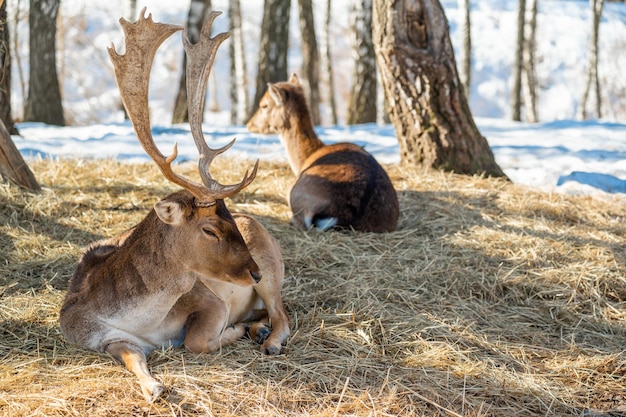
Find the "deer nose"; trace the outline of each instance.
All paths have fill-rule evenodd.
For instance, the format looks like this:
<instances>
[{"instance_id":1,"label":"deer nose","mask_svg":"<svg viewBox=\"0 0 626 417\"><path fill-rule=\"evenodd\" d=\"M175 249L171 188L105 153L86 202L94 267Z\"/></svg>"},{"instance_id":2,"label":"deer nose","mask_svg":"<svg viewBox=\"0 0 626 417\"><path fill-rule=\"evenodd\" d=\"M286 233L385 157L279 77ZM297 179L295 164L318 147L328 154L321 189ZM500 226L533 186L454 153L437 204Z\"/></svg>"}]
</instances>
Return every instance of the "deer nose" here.
<instances>
[{"instance_id":1,"label":"deer nose","mask_svg":"<svg viewBox=\"0 0 626 417\"><path fill-rule=\"evenodd\" d=\"M259 272L251 271L250 273L255 283L257 283L261 280L262 276L263 275Z\"/></svg>"}]
</instances>

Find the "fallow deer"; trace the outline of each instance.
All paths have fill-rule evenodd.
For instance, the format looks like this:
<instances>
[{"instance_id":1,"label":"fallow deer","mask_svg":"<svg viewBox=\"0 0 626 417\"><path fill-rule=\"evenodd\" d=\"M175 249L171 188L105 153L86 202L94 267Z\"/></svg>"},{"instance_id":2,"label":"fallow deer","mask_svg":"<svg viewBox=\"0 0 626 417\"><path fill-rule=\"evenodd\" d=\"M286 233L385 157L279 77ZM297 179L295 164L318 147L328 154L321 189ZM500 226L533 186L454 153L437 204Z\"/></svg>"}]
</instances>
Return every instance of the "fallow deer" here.
<instances>
[{"instance_id":1,"label":"fallow deer","mask_svg":"<svg viewBox=\"0 0 626 417\"><path fill-rule=\"evenodd\" d=\"M144 7L138 22L132 23L120 18L126 41L126 53L120 56L112 45L109 50L122 100L142 146L168 180L185 189L159 200L150 212L138 225L116 237L93 243L78 264L60 311L60 327L66 338L86 348L106 353L121 362L138 377L141 390L147 402L156 401L165 387L152 377L148 369L146 354L160 347L184 345L194 353L212 352L249 334L267 354L278 355L289 333L289 319L282 302L281 291L284 269L279 244L258 221L246 215L230 213L222 200L237 193L253 181L259 164L236 185L222 185L211 177L209 166L215 157L229 148L234 141L221 149L210 149L202 135L202 118L207 79L218 47L230 34L222 33L210 38L210 26L219 12L213 12L202 30L200 42L192 45L184 35L183 40L188 59L187 83L191 132L200 154L199 165L201 184L175 173L170 166L177 156L176 145L171 156L166 157L157 149L151 134L148 105L149 74L156 51L164 40L182 27L154 22Z\"/></svg>"},{"instance_id":2,"label":"fallow deer","mask_svg":"<svg viewBox=\"0 0 626 417\"><path fill-rule=\"evenodd\" d=\"M289 193L289 204L292 211L292 223L304 229L318 228L324 230L334 227L343 228L352 228L358 231L389 232L395 229L399 213L399 205L396 192L386 172L373 156L356 144L346 142L326 145L316 136L300 82L295 73L288 82L268 83L268 89L260 101L258 109L246 125L251 133L278 134L287 154L291 168L297 178Z\"/></svg>"}]
</instances>

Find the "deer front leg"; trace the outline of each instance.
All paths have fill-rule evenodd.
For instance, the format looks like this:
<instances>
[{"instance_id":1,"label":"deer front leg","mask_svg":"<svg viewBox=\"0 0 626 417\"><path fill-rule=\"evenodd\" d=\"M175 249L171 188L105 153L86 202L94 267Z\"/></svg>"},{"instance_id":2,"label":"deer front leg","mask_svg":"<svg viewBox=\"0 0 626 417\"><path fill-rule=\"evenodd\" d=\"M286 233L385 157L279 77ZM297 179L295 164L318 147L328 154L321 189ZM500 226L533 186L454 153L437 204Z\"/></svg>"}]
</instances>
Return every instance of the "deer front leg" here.
<instances>
[{"instance_id":1,"label":"deer front leg","mask_svg":"<svg viewBox=\"0 0 626 417\"><path fill-rule=\"evenodd\" d=\"M241 323L228 325L228 310L224 307L204 310L194 313L188 318L187 325L187 334L185 340L185 345L188 350L194 353L208 353L216 351L242 338L246 333L248 328Z\"/></svg>"},{"instance_id":2,"label":"deer front leg","mask_svg":"<svg viewBox=\"0 0 626 417\"><path fill-rule=\"evenodd\" d=\"M162 393L165 389L164 385L155 380L151 375L148 369L146 357L142 349L138 346L130 342L124 341L110 343L104 351L122 363L132 372L138 377L140 387L145 398L150 403L154 402Z\"/></svg>"}]
</instances>

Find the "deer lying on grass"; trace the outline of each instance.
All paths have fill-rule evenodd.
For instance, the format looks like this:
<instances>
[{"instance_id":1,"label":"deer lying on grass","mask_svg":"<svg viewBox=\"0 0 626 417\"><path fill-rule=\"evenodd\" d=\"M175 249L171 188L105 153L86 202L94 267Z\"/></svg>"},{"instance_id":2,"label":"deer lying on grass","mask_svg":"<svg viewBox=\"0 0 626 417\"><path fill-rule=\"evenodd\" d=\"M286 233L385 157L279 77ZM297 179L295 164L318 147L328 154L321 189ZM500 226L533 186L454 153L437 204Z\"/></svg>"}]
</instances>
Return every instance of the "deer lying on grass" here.
<instances>
[{"instance_id":1,"label":"deer lying on grass","mask_svg":"<svg viewBox=\"0 0 626 417\"><path fill-rule=\"evenodd\" d=\"M385 171L373 157L361 147L351 143L341 143L326 145L316 136L300 82L295 73L288 82L270 83L267 91L260 101L259 108L246 125L250 132L268 134L277 133L286 151L292 169L297 178L290 191L289 204L293 214L292 223L304 229L315 227L324 230L334 227L355 229L359 231L386 232L395 230L399 212L399 205L395 190Z\"/></svg>"},{"instance_id":2,"label":"deer lying on grass","mask_svg":"<svg viewBox=\"0 0 626 417\"><path fill-rule=\"evenodd\" d=\"M249 334L267 354L278 355L289 333L289 320L282 303L283 262L279 245L259 222L247 215L230 213L222 200L237 193L252 182L256 174L258 161L250 175L246 174L239 184L224 186L210 176L209 167L214 157L228 149L235 141L217 151L208 147L202 133L202 117L207 79L218 47L230 34L222 33L210 39L210 26L219 12L213 12L204 27L198 44L192 45L184 35L183 40L188 59L187 83L191 132L200 153L199 170L203 185L172 172L171 164L177 156L176 145L171 156L165 157L157 148L151 135L148 105L148 85L151 66L156 51L164 40L183 27L153 22L150 14L146 19L144 8L137 23L119 19L126 36L126 54L118 55L113 47L109 48L122 100L141 144L168 180L184 188L156 203L152 211L138 225L116 237L93 243L82 258L72 278L60 312L60 327L66 338L84 347L109 354L121 362L138 377L142 392L147 401L152 402L160 396L165 387L150 376L145 355L157 348L184 344L192 353L212 352Z\"/></svg>"}]
</instances>

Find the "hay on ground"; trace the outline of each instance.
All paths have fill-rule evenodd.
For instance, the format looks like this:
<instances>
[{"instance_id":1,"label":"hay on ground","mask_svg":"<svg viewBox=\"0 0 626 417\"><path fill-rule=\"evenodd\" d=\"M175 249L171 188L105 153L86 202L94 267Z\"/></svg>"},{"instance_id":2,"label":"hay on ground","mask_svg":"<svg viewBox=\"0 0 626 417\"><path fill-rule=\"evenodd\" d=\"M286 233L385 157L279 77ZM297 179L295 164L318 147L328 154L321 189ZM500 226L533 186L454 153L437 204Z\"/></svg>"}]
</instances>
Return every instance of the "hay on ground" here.
<instances>
[{"instance_id":1,"label":"hay on ground","mask_svg":"<svg viewBox=\"0 0 626 417\"><path fill-rule=\"evenodd\" d=\"M293 178L287 164L262 162L255 182L228 203L232 210L254 214L281 243L286 269L284 300L292 321L292 334L282 355L265 357L250 340L243 340L214 354L196 356L178 348L155 352L148 360L152 373L169 388L162 400L146 405L133 375L109 358L68 343L58 329L58 312L68 281L85 246L93 240L117 234L139 222L156 201L176 189L161 177L154 164L126 164L113 161L43 161L31 162L32 169L44 189L41 195L30 194L0 181L0 416L202 416L221 415L260 416L532 416L537 415L568 416L626 410L626 232L626 201L618 197L603 198L540 193L502 180L463 176L390 165L386 167L398 191L402 211L397 232L383 234L345 232L307 233L291 228L285 195ZM214 162L213 175L225 183L237 182L251 162L220 158ZM193 163L176 167L187 175L195 175Z\"/></svg>"}]
</instances>

